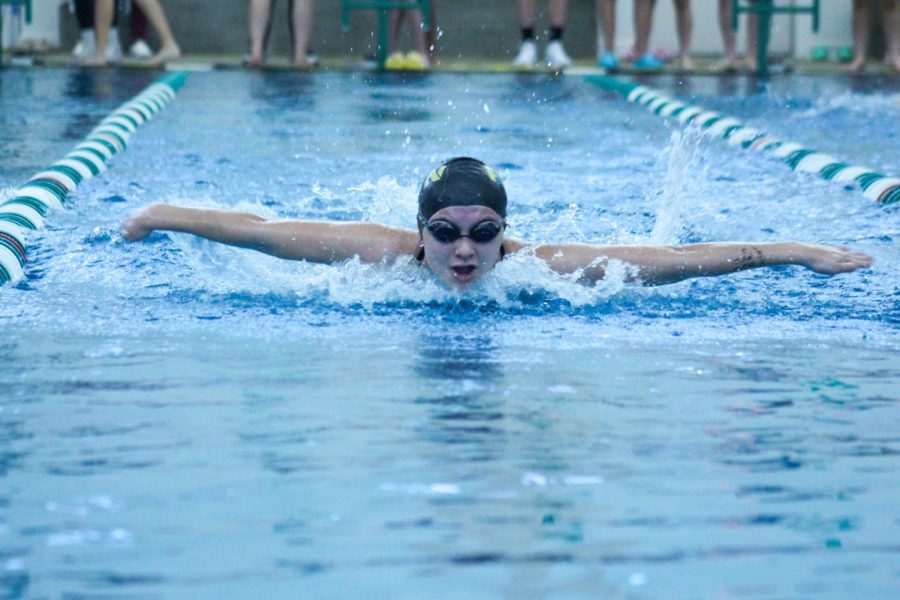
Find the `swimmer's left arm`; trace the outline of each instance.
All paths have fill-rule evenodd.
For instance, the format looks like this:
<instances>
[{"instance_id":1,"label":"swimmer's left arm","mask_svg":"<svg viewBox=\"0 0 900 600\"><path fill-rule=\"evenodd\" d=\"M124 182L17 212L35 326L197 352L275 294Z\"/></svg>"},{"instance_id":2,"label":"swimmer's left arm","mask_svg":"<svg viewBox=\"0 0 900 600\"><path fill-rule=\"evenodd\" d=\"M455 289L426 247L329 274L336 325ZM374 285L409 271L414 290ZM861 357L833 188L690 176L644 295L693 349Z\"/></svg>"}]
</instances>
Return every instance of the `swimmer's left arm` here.
<instances>
[{"instance_id":1,"label":"swimmer's left arm","mask_svg":"<svg viewBox=\"0 0 900 600\"><path fill-rule=\"evenodd\" d=\"M557 272L567 274L580 270L584 279L594 282L604 278L609 261L618 260L637 269L630 279L648 285L671 283L694 277L718 276L750 269L783 265L799 265L819 273L831 275L850 272L871 266L874 261L871 256L842 247L792 242L771 243L708 243L679 246L595 246L579 244L546 245L535 248L535 254Z\"/></svg>"}]
</instances>

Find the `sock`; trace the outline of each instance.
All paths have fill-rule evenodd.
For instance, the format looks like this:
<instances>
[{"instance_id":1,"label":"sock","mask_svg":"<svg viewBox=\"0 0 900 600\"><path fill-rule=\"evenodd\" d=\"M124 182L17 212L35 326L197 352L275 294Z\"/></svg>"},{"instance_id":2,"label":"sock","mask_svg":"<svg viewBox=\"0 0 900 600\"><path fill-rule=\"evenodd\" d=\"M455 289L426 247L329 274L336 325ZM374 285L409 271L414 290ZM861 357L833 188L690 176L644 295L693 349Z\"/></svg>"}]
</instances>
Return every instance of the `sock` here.
<instances>
[{"instance_id":1,"label":"sock","mask_svg":"<svg viewBox=\"0 0 900 600\"><path fill-rule=\"evenodd\" d=\"M554 41L561 40L563 36L563 27L551 27L549 31L549 41Z\"/></svg>"},{"instance_id":2,"label":"sock","mask_svg":"<svg viewBox=\"0 0 900 600\"><path fill-rule=\"evenodd\" d=\"M524 27L521 29L522 37L522 41L534 40L534 27Z\"/></svg>"}]
</instances>

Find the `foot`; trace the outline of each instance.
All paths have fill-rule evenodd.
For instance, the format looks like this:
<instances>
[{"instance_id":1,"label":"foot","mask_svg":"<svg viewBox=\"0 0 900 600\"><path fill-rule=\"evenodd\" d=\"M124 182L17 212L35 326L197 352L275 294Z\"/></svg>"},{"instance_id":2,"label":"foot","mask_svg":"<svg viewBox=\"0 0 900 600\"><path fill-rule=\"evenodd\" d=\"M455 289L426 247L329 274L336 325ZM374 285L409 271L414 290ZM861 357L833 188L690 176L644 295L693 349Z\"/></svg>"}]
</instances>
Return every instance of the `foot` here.
<instances>
[{"instance_id":1,"label":"foot","mask_svg":"<svg viewBox=\"0 0 900 600\"><path fill-rule=\"evenodd\" d=\"M519 51L512 63L512 67L519 69L534 69L537 63L537 48L535 42L532 40L524 40L521 44Z\"/></svg>"},{"instance_id":2,"label":"foot","mask_svg":"<svg viewBox=\"0 0 900 600\"><path fill-rule=\"evenodd\" d=\"M72 55L79 61L83 62L95 53L95 40L94 31L91 29L81 31L81 36L79 41L73 50Z\"/></svg>"},{"instance_id":3,"label":"foot","mask_svg":"<svg viewBox=\"0 0 900 600\"><path fill-rule=\"evenodd\" d=\"M134 42L131 45L128 52L131 57L142 59L148 59L153 55L151 49L145 40L139 39Z\"/></svg>"},{"instance_id":4,"label":"foot","mask_svg":"<svg viewBox=\"0 0 900 600\"><path fill-rule=\"evenodd\" d=\"M388 70L401 70L405 68L406 61L406 57L403 52L399 51L391 53L385 60L383 67Z\"/></svg>"},{"instance_id":5,"label":"foot","mask_svg":"<svg viewBox=\"0 0 900 600\"><path fill-rule=\"evenodd\" d=\"M264 62L264 58L260 55L246 54L248 55L244 55L242 63L245 68L256 69L262 68Z\"/></svg>"},{"instance_id":6,"label":"foot","mask_svg":"<svg viewBox=\"0 0 900 600\"><path fill-rule=\"evenodd\" d=\"M178 59L181 55L180 48L175 44L163 46L148 62L148 64L155 65L163 65L167 63Z\"/></svg>"},{"instance_id":7,"label":"foot","mask_svg":"<svg viewBox=\"0 0 900 600\"><path fill-rule=\"evenodd\" d=\"M633 62L634 69L647 71L654 70L661 70L665 64L661 60L651 53L648 52Z\"/></svg>"},{"instance_id":8,"label":"foot","mask_svg":"<svg viewBox=\"0 0 900 600\"><path fill-rule=\"evenodd\" d=\"M106 58L109 64L117 64L121 62L123 57L121 45L120 43L117 29L113 28L109 32L106 50Z\"/></svg>"},{"instance_id":9,"label":"foot","mask_svg":"<svg viewBox=\"0 0 900 600\"><path fill-rule=\"evenodd\" d=\"M407 53L405 61L406 69L410 70L419 71L430 69L431 65L428 57L417 51L411 51Z\"/></svg>"},{"instance_id":10,"label":"foot","mask_svg":"<svg viewBox=\"0 0 900 600\"><path fill-rule=\"evenodd\" d=\"M84 67L93 68L102 68L108 66L108 62L105 53L98 54L96 53L79 61L79 65Z\"/></svg>"},{"instance_id":11,"label":"foot","mask_svg":"<svg viewBox=\"0 0 900 600\"><path fill-rule=\"evenodd\" d=\"M598 67L610 72L616 72L619 68L619 64L618 60L613 52L607 51L601 56L597 63Z\"/></svg>"},{"instance_id":12,"label":"foot","mask_svg":"<svg viewBox=\"0 0 900 600\"><path fill-rule=\"evenodd\" d=\"M561 71L571 66L572 62L560 40L555 40L548 43L545 53L545 61L546 66L554 70Z\"/></svg>"},{"instance_id":13,"label":"foot","mask_svg":"<svg viewBox=\"0 0 900 600\"><path fill-rule=\"evenodd\" d=\"M683 72L693 72L695 69L695 64L689 56L682 56L680 60L680 70Z\"/></svg>"},{"instance_id":14,"label":"foot","mask_svg":"<svg viewBox=\"0 0 900 600\"><path fill-rule=\"evenodd\" d=\"M889 71L893 71L895 73L900 73L900 55L890 57L885 57L885 65Z\"/></svg>"},{"instance_id":15,"label":"foot","mask_svg":"<svg viewBox=\"0 0 900 600\"><path fill-rule=\"evenodd\" d=\"M736 57L724 57L723 59L713 64L710 70L714 73L735 73L738 69L738 62Z\"/></svg>"},{"instance_id":16,"label":"foot","mask_svg":"<svg viewBox=\"0 0 900 600\"><path fill-rule=\"evenodd\" d=\"M858 74L863 72L865 68L865 59L854 59L851 63L844 67L844 72L851 74Z\"/></svg>"}]
</instances>

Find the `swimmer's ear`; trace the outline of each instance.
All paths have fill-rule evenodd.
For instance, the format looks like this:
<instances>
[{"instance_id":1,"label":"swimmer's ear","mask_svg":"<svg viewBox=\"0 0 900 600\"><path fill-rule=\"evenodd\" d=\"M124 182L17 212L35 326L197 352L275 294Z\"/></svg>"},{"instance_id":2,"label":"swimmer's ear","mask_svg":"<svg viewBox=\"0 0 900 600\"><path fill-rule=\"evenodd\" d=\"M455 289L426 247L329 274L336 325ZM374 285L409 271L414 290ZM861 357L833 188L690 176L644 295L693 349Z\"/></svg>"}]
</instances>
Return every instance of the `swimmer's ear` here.
<instances>
[{"instance_id":1,"label":"swimmer's ear","mask_svg":"<svg viewBox=\"0 0 900 600\"><path fill-rule=\"evenodd\" d=\"M415 257L418 262L423 262L425 257L425 252L424 241L420 236L420 240L417 249Z\"/></svg>"}]
</instances>

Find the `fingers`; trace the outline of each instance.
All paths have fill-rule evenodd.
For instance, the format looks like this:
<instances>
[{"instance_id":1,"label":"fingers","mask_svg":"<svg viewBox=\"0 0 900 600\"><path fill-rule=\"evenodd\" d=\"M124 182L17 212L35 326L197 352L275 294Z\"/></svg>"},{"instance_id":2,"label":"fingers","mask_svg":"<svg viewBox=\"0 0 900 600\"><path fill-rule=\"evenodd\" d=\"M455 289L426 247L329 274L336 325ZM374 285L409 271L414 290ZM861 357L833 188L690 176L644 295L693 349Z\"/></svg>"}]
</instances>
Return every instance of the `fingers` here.
<instances>
[{"instance_id":1,"label":"fingers","mask_svg":"<svg viewBox=\"0 0 900 600\"><path fill-rule=\"evenodd\" d=\"M121 234L123 238L129 241L139 241L145 238L151 233L153 229L148 223L148 214L151 207L139 209L135 211L122 223Z\"/></svg>"},{"instance_id":2,"label":"fingers","mask_svg":"<svg viewBox=\"0 0 900 600\"><path fill-rule=\"evenodd\" d=\"M148 232L142 232L140 228L135 224L135 219L129 219L122 224L121 234L123 238L129 241L139 241L148 235Z\"/></svg>"}]
</instances>

